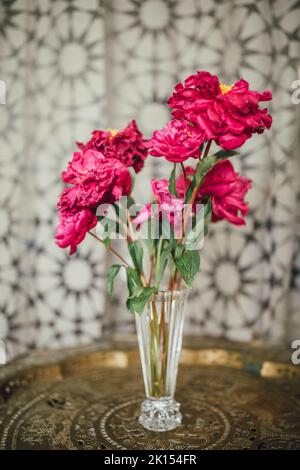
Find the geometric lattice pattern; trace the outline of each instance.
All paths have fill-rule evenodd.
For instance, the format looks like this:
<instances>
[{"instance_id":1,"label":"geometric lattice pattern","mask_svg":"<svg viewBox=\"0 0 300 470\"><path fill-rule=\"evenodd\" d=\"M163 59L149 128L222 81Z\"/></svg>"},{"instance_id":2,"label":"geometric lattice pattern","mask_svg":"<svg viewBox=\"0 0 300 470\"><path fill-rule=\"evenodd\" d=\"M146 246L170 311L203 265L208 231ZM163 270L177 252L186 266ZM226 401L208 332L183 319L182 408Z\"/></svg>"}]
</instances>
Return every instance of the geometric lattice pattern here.
<instances>
[{"instance_id":1,"label":"geometric lattice pattern","mask_svg":"<svg viewBox=\"0 0 300 470\"><path fill-rule=\"evenodd\" d=\"M274 339L299 337L300 270L299 203L299 105L291 104L292 82L299 79L300 53L300 2L264 0L253 2L241 0L222 2L215 0L66 0L52 1L14 0L0 5L0 44L1 80L5 81L7 89L6 105L0 105L0 201L0 339L6 340L10 357L32 347L55 347L89 342L104 334L133 329L133 319L125 309L121 283L116 299L109 305L106 293L107 254L91 240L86 240L72 258L53 244L53 233L56 222L55 202L61 189L59 174L71 157L75 140L85 140L93 128L121 127L134 117L147 136L170 118L165 102L173 85L197 69L204 69L221 76L224 82L230 83L244 76L254 88L271 88L274 98L271 107L274 122L271 132L255 137L245 146L235 166L254 182L249 201L251 209L246 227L240 230L221 223L213 227L202 253L202 272L188 303L186 331L244 340L256 337ZM149 158L144 171L145 178L136 183L142 202L149 195L143 185L145 180L162 174L167 166L159 160Z\"/></svg>"}]
</instances>

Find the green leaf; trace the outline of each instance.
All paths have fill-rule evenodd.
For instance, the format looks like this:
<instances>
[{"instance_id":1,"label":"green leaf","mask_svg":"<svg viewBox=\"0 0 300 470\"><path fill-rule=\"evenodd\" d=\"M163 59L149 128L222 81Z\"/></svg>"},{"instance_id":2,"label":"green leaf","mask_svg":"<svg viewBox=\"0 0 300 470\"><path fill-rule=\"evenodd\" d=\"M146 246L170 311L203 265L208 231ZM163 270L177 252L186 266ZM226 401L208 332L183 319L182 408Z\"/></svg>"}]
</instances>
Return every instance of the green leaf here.
<instances>
[{"instance_id":1,"label":"green leaf","mask_svg":"<svg viewBox=\"0 0 300 470\"><path fill-rule=\"evenodd\" d=\"M175 242L175 240L171 240L167 243L163 238L163 236L161 236L158 242L156 253L155 279L155 284L158 289L158 287L164 274L173 246Z\"/></svg>"},{"instance_id":2,"label":"green leaf","mask_svg":"<svg viewBox=\"0 0 300 470\"><path fill-rule=\"evenodd\" d=\"M97 219L103 227L103 232L104 236L103 237L103 242L105 238L109 238L110 234L115 233L120 233L120 227L118 222L117 221L102 215L97 215Z\"/></svg>"},{"instance_id":3,"label":"green leaf","mask_svg":"<svg viewBox=\"0 0 300 470\"><path fill-rule=\"evenodd\" d=\"M204 207L201 206L197 213L196 217L193 217L191 229L186 232L185 239L185 246L189 251L199 249L203 246L205 229L204 228Z\"/></svg>"},{"instance_id":4,"label":"green leaf","mask_svg":"<svg viewBox=\"0 0 300 470\"><path fill-rule=\"evenodd\" d=\"M204 159L199 161L196 167L196 186L200 186L204 179L204 178L209 171L215 166L218 161L219 160L217 156L213 155L209 156L208 156Z\"/></svg>"},{"instance_id":5,"label":"green leaf","mask_svg":"<svg viewBox=\"0 0 300 470\"><path fill-rule=\"evenodd\" d=\"M150 219L146 222L147 224L147 232L146 232L148 236L143 240L144 246L145 246L149 256L150 256L153 254L154 248L154 243L155 239L151 236L151 225L152 219Z\"/></svg>"},{"instance_id":6,"label":"green leaf","mask_svg":"<svg viewBox=\"0 0 300 470\"><path fill-rule=\"evenodd\" d=\"M169 181L169 192L177 197L176 184L176 163L174 163L173 169L170 176Z\"/></svg>"},{"instance_id":7,"label":"green leaf","mask_svg":"<svg viewBox=\"0 0 300 470\"><path fill-rule=\"evenodd\" d=\"M155 291L155 287L143 287L141 292L136 296L127 299L127 308L133 313L142 314L144 310L145 306L152 295Z\"/></svg>"},{"instance_id":8,"label":"green leaf","mask_svg":"<svg viewBox=\"0 0 300 470\"><path fill-rule=\"evenodd\" d=\"M156 286L160 286L159 285L163 277L167 264L170 259L171 248L169 245L166 249L165 247L163 251L161 254L160 261L156 276Z\"/></svg>"},{"instance_id":9,"label":"green leaf","mask_svg":"<svg viewBox=\"0 0 300 470\"><path fill-rule=\"evenodd\" d=\"M108 248L110 245L110 226L108 222L105 223L104 232L104 236L103 241L105 248Z\"/></svg>"},{"instance_id":10,"label":"green leaf","mask_svg":"<svg viewBox=\"0 0 300 470\"><path fill-rule=\"evenodd\" d=\"M184 251L184 245L180 244L177 244L176 248L175 249L175 253L174 255L176 259L182 258L181 257Z\"/></svg>"},{"instance_id":11,"label":"green leaf","mask_svg":"<svg viewBox=\"0 0 300 470\"><path fill-rule=\"evenodd\" d=\"M138 241L134 241L128 244L128 246L129 252L135 267L137 270L139 274L143 271L143 248L140 242Z\"/></svg>"},{"instance_id":12,"label":"green leaf","mask_svg":"<svg viewBox=\"0 0 300 470\"><path fill-rule=\"evenodd\" d=\"M199 252L195 250L186 250L180 258L175 258L174 262L176 266L183 278L186 283L190 286L192 286L193 281L200 268L200 259Z\"/></svg>"},{"instance_id":13,"label":"green leaf","mask_svg":"<svg viewBox=\"0 0 300 470\"><path fill-rule=\"evenodd\" d=\"M217 152L216 151L215 156L216 156L220 159L224 159L228 158L237 154L238 152L231 150L232 151L221 150Z\"/></svg>"},{"instance_id":14,"label":"green leaf","mask_svg":"<svg viewBox=\"0 0 300 470\"><path fill-rule=\"evenodd\" d=\"M108 279L108 291L110 296L112 296L113 291L113 287L115 278L119 272L122 266L123 265L112 265L108 271L107 277Z\"/></svg>"},{"instance_id":15,"label":"green leaf","mask_svg":"<svg viewBox=\"0 0 300 470\"><path fill-rule=\"evenodd\" d=\"M212 210L212 201L210 196L207 202L204 207L204 235L207 235L208 231L208 228L211 220Z\"/></svg>"},{"instance_id":16,"label":"green leaf","mask_svg":"<svg viewBox=\"0 0 300 470\"><path fill-rule=\"evenodd\" d=\"M135 183L135 172L130 169L129 171L131 178L131 182L130 195L132 194L134 189Z\"/></svg>"},{"instance_id":17,"label":"green leaf","mask_svg":"<svg viewBox=\"0 0 300 470\"><path fill-rule=\"evenodd\" d=\"M128 290L129 294L129 298L131 298L139 295L142 291L143 290L143 286L140 278L136 270L131 267L126 267L127 281Z\"/></svg>"},{"instance_id":18,"label":"green leaf","mask_svg":"<svg viewBox=\"0 0 300 470\"><path fill-rule=\"evenodd\" d=\"M204 159L199 161L196 168L196 186L200 186L204 179L204 178L209 171L221 160L225 159L237 154L237 152L233 151L229 151L221 150L212 155L206 156Z\"/></svg>"},{"instance_id":19,"label":"green leaf","mask_svg":"<svg viewBox=\"0 0 300 470\"><path fill-rule=\"evenodd\" d=\"M134 199L130 196L127 196L127 208L130 208L134 203L135 205L135 203Z\"/></svg>"}]
</instances>

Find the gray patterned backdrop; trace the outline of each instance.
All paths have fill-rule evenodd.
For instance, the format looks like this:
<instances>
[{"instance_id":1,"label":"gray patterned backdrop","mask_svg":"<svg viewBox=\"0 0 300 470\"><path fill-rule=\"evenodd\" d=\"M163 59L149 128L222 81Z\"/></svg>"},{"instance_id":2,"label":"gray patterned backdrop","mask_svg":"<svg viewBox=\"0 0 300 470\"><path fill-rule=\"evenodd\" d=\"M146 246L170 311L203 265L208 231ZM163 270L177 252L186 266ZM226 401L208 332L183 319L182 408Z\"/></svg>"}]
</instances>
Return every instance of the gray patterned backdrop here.
<instances>
[{"instance_id":1,"label":"gray patterned backdrop","mask_svg":"<svg viewBox=\"0 0 300 470\"><path fill-rule=\"evenodd\" d=\"M255 338L282 340L300 337L299 302L300 275L299 152L299 105L291 104L292 82L299 78L300 56L300 1L265 0L166 0L2 0L0 7L0 79L5 81L7 89L7 105L0 105L0 199L0 339L6 340L10 358L29 348L62 347L90 342L104 335L133 329L133 319L123 306L122 283L118 285L118 294L110 305L107 298L105 273L108 259L102 248L88 239L73 258L53 244L53 233L56 222L55 203L61 188L59 176L75 148L74 141L87 139L92 128L123 127L129 119L135 118L148 137L155 128L162 127L169 117L165 102L174 83L200 68L221 75L222 81L231 83L240 77L247 79L253 88L270 88L275 96L271 106L275 124L269 134L254 137L244 148L237 165L253 182L247 226L241 230L224 224L214 225L202 254L202 271L187 308L186 332L221 336L246 341ZM138 187L141 199L146 200L145 178L161 175L165 170L158 159L149 159Z\"/></svg>"}]
</instances>

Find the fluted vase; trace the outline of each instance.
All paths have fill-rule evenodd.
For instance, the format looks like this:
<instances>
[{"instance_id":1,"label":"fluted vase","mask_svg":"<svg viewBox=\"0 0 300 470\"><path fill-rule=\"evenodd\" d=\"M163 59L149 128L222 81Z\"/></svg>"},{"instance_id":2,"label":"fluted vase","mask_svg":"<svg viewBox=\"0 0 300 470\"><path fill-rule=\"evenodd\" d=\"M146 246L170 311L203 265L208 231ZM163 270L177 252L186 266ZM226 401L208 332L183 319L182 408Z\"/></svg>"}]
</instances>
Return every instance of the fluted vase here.
<instances>
[{"instance_id":1,"label":"fluted vase","mask_svg":"<svg viewBox=\"0 0 300 470\"><path fill-rule=\"evenodd\" d=\"M180 411L180 405L174 398L179 360L182 344L182 336L186 290L170 291L160 291L149 300L142 315L136 314L136 325L140 356L145 388L146 399L142 402L139 422L146 429L157 432L169 431L181 424L182 418Z\"/></svg>"}]
</instances>

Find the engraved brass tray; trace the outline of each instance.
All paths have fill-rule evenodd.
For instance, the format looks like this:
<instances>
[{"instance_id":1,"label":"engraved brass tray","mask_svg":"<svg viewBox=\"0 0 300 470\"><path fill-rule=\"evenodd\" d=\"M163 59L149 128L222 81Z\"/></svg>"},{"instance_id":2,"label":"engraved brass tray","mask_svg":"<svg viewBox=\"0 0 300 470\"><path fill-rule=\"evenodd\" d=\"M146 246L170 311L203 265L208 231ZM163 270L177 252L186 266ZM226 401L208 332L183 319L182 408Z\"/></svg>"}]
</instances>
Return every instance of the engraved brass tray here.
<instances>
[{"instance_id":1,"label":"engraved brass tray","mask_svg":"<svg viewBox=\"0 0 300 470\"><path fill-rule=\"evenodd\" d=\"M188 449L300 449L300 367L289 364L287 351L250 345L246 346L219 340L191 339L185 342L190 346L183 349L178 379L177 394L183 414L183 424L175 430L165 433L153 433L145 430L138 424L139 407L144 394L137 349L123 342L108 346L103 345L56 352L39 352L13 362L0 368L0 449Z\"/></svg>"}]
</instances>

